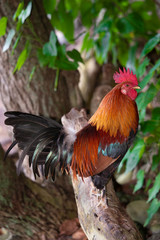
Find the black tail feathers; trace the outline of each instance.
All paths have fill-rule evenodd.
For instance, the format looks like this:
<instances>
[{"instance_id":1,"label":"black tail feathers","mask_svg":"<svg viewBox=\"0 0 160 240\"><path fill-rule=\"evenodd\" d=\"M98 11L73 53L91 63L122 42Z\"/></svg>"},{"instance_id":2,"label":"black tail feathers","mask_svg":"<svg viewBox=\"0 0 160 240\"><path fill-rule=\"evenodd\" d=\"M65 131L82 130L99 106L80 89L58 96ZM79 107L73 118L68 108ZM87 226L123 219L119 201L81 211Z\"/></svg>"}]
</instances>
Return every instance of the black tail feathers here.
<instances>
[{"instance_id":1,"label":"black tail feathers","mask_svg":"<svg viewBox=\"0 0 160 240\"><path fill-rule=\"evenodd\" d=\"M18 169L18 173L20 173L21 167L25 156L28 155L29 157L29 165L32 165L34 176L38 175L39 177L38 165L44 166L44 174L46 178L50 171L53 181L55 177L55 169L58 163L60 164L60 168L65 169L70 164L71 160L71 150L67 151L67 155L66 153L65 134L63 130L63 126L55 121L51 119L40 116L36 116L31 114L18 112L6 112L5 115L8 118L4 121L6 125L11 125L13 128L14 137L15 139L7 151L5 157L6 158L11 149L17 144L20 149L23 150L19 160Z\"/></svg>"}]
</instances>

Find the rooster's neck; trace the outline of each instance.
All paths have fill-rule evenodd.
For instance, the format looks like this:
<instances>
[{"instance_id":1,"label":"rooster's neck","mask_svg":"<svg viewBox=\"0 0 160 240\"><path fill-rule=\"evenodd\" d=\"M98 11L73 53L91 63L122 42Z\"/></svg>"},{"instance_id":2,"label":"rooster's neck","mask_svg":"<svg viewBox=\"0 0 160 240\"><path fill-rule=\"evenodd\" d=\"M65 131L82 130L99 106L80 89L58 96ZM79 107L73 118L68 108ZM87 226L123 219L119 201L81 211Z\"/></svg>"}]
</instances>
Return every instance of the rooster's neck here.
<instances>
[{"instance_id":1,"label":"rooster's neck","mask_svg":"<svg viewBox=\"0 0 160 240\"><path fill-rule=\"evenodd\" d=\"M103 99L94 115L93 115L89 121L89 122L92 126L96 126L97 131L98 130L102 130L105 132L110 134L110 136L116 137L117 133L119 132L122 136L127 137L129 136L131 130L133 129L134 132L136 132L138 125L138 113L136 103L127 96L121 93L121 92L120 88L116 86L116 87L111 90Z\"/></svg>"}]
</instances>

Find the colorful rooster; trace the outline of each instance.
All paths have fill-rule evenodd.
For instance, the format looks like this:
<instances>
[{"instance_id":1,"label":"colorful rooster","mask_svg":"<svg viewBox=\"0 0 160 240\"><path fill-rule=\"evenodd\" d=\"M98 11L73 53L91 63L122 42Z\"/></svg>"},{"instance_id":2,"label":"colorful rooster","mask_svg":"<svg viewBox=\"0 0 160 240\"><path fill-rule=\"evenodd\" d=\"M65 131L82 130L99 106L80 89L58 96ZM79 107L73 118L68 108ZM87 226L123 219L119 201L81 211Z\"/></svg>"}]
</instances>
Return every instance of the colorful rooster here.
<instances>
[{"instance_id":1,"label":"colorful rooster","mask_svg":"<svg viewBox=\"0 0 160 240\"><path fill-rule=\"evenodd\" d=\"M44 169L44 174L47 178L49 171L54 181L57 164L62 171L72 169L75 179L77 174L83 178L91 176L94 184L98 189L102 189L108 181L112 175L133 141L137 132L138 124L138 113L135 101L137 94L136 89L139 89L137 78L128 68L127 72L125 69L115 73L113 77L117 85L104 97L95 113L90 119L87 125L82 130L77 133L72 129L67 129L55 121L41 116L37 116L30 114L18 112L6 112L5 115L7 118L4 124L13 126L14 137L15 139L6 153L6 157L10 151L17 143L22 152L19 162L18 171L19 172L25 156L29 155L29 165L32 165L34 176L39 175L38 165L41 165Z\"/></svg>"}]
</instances>

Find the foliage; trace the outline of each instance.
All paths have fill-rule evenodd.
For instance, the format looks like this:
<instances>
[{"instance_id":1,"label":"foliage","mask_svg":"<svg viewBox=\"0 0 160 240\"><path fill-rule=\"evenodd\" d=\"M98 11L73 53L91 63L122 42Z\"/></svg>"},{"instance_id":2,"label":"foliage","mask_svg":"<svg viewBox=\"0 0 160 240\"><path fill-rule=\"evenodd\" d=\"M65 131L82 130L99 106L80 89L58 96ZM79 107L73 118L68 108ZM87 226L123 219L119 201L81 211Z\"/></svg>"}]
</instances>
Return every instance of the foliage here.
<instances>
[{"instance_id":1,"label":"foliage","mask_svg":"<svg viewBox=\"0 0 160 240\"><path fill-rule=\"evenodd\" d=\"M158 59L153 66L149 59L146 55L150 53L156 46L160 41L160 35L156 34L154 37L150 38L148 42L145 45L141 53L141 57L139 61L139 65L136 71L138 77L142 77L145 73L145 76L139 85L143 89L147 86L148 90L139 94L136 100L138 106L140 121L140 129L136 140L134 145L128 152L123 160L123 164L126 160L126 172L130 171L137 166L140 160L145 163L151 158L152 158L151 166L148 174L152 176L146 184L146 189L148 193L148 202L151 202L150 206L148 210L148 217L145 223L145 227L147 225L153 216L158 210L160 208L160 204L157 198L160 188L160 176L159 172L160 154L160 107L152 108L152 102L155 97L160 90L160 60ZM140 169L137 173L137 183L134 188L134 192L135 192L144 186L145 174L144 170ZM146 119L146 111L150 103L150 112L151 110L150 119ZM156 77L156 81L151 83L150 82L154 75ZM150 69L146 75L146 68ZM154 152L156 154L151 154ZM120 167L121 169L122 163Z\"/></svg>"},{"instance_id":2,"label":"foliage","mask_svg":"<svg viewBox=\"0 0 160 240\"><path fill-rule=\"evenodd\" d=\"M30 28L30 35L26 36L26 43L17 60L13 73L20 70L30 56L31 51L36 42L36 52L39 66L33 66L30 74L29 81L31 81L37 67L43 67L47 66L56 70L55 89L57 88L59 72L61 69L74 70L78 68L79 62L83 62L80 52L75 49L68 51L66 46L75 44L78 39L83 36L81 47L81 53L86 52L88 57L94 55L98 63L102 64L108 61L113 63L116 66L121 65L131 69L136 73L138 78L141 79L140 86L142 91L137 98L137 102L140 119L140 128L134 145L128 152L122 162L121 167L123 163L126 163L126 172L138 167L137 178L137 183L134 188L134 193L143 187L148 195L148 201L151 202L146 223L148 224L154 213L159 210L160 204L157 197L160 187L160 177L159 173L160 151L160 107L154 108L152 103L160 89L160 63L159 54L160 34L157 34L160 26L160 21L156 11L156 4L152 0L140 1L116 0L112 1L100 0L89 1L83 0L43 0L43 7L53 27L48 42L44 43L37 35L36 30L29 19L33 9L33 4L31 0L26 7L23 1L20 2L13 17L16 26L8 32L3 49L5 51L12 47L12 55L22 38L25 28ZM7 17L0 18L0 37L6 35ZM74 23L78 16L81 22L81 31L76 33L75 25ZM57 36L57 30L61 31L65 37L65 44L61 44ZM151 162L148 173L139 167L149 161ZM152 59L152 53L155 53L156 58Z\"/></svg>"}]
</instances>

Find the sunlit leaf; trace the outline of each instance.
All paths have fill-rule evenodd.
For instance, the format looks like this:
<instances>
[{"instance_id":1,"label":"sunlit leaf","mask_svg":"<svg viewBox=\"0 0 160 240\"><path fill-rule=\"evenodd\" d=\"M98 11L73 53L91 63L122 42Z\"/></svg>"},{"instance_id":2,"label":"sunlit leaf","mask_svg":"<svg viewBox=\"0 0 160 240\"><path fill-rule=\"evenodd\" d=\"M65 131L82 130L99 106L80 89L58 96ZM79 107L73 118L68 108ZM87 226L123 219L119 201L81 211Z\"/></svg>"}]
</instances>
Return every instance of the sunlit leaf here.
<instances>
[{"instance_id":1,"label":"sunlit leaf","mask_svg":"<svg viewBox=\"0 0 160 240\"><path fill-rule=\"evenodd\" d=\"M24 1L20 2L22 3L19 3L18 7L13 17L14 22L17 18L18 18L20 14L23 9L24 5Z\"/></svg>"},{"instance_id":2,"label":"sunlit leaf","mask_svg":"<svg viewBox=\"0 0 160 240\"><path fill-rule=\"evenodd\" d=\"M18 15L18 19L20 19L22 23L22 25L29 16L30 16L32 8L32 2L30 1L27 6L25 10L22 10L19 16Z\"/></svg>"},{"instance_id":3,"label":"sunlit leaf","mask_svg":"<svg viewBox=\"0 0 160 240\"><path fill-rule=\"evenodd\" d=\"M17 46L21 37L21 32L16 39L15 44L14 42L13 49L12 54L13 54L15 49L16 49Z\"/></svg>"},{"instance_id":4,"label":"sunlit leaf","mask_svg":"<svg viewBox=\"0 0 160 240\"><path fill-rule=\"evenodd\" d=\"M13 38L15 34L15 31L16 30L12 29L8 32L8 35L6 39L5 43L2 50L4 52L9 49L10 46Z\"/></svg>"},{"instance_id":5,"label":"sunlit leaf","mask_svg":"<svg viewBox=\"0 0 160 240\"><path fill-rule=\"evenodd\" d=\"M93 44L93 40L91 37L90 39L89 32L87 32L84 37L82 44L81 51L84 51L84 49L87 53L92 47L93 49L94 42Z\"/></svg>"},{"instance_id":6,"label":"sunlit leaf","mask_svg":"<svg viewBox=\"0 0 160 240\"><path fill-rule=\"evenodd\" d=\"M134 192L138 191L143 185L144 181L144 174L145 174L144 170L140 169L137 174L137 182L134 188Z\"/></svg>"},{"instance_id":7,"label":"sunlit leaf","mask_svg":"<svg viewBox=\"0 0 160 240\"><path fill-rule=\"evenodd\" d=\"M5 35L6 31L7 23L8 18L6 17L2 17L0 20L0 37L4 35Z\"/></svg>"},{"instance_id":8,"label":"sunlit leaf","mask_svg":"<svg viewBox=\"0 0 160 240\"><path fill-rule=\"evenodd\" d=\"M17 70L19 71L25 62L29 54L29 49L30 51L29 47L29 43L27 42L24 49L23 50L19 56L17 61L16 66L13 71L14 74Z\"/></svg>"},{"instance_id":9,"label":"sunlit leaf","mask_svg":"<svg viewBox=\"0 0 160 240\"><path fill-rule=\"evenodd\" d=\"M36 66L33 66L31 72L29 76L29 81L30 83L32 79L36 69Z\"/></svg>"}]
</instances>

